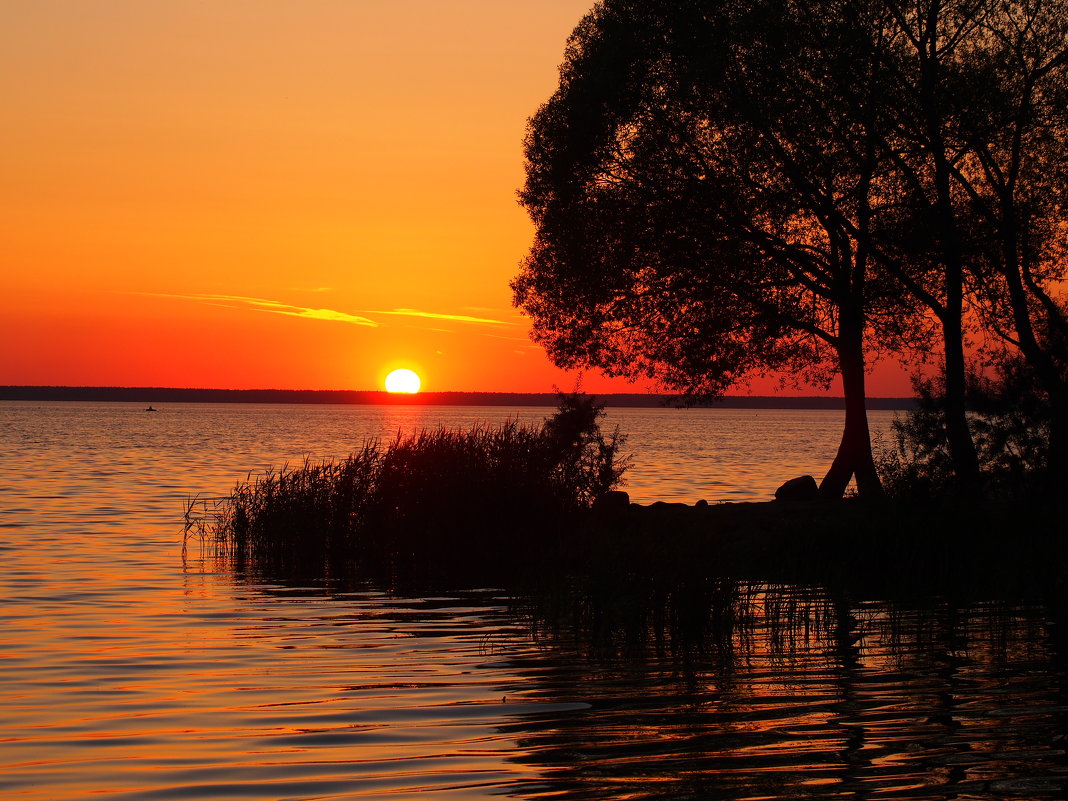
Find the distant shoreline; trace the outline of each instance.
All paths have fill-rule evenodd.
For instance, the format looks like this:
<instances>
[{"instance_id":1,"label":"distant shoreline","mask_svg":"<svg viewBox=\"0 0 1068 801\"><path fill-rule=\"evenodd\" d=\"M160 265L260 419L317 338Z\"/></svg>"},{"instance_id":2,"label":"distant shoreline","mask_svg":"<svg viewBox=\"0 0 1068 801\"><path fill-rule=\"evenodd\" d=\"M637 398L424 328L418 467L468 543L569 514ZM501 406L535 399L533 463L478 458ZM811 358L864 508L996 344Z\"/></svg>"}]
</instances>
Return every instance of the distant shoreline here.
<instances>
[{"instance_id":1,"label":"distant shoreline","mask_svg":"<svg viewBox=\"0 0 1068 801\"><path fill-rule=\"evenodd\" d=\"M254 389L250 390L136 387L0 386L0 401L56 401L133 402L151 404L178 403L244 403L299 404L493 406L557 406L556 393L460 392L422 392L416 395L391 394L383 391ZM721 408L750 409L814 409L837 410L845 409L842 397L814 396L729 396L710 406ZM609 407L653 408L674 405L675 396L662 394L622 393L594 393ZM874 410L906 410L916 407L913 398L868 398L868 408Z\"/></svg>"}]
</instances>

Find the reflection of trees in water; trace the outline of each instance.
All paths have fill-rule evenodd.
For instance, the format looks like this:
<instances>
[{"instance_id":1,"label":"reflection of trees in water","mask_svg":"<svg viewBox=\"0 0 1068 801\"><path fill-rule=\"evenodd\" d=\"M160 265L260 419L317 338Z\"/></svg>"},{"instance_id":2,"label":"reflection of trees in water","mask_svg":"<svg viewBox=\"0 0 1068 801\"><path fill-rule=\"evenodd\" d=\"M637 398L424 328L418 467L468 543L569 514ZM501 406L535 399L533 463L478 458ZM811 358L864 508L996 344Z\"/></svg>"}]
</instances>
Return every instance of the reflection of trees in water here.
<instances>
[{"instance_id":1,"label":"reflection of trees in water","mask_svg":"<svg viewBox=\"0 0 1068 801\"><path fill-rule=\"evenodd\" d=\"M1061 771L1068 696L1065 684L1065 608L1055 604L1022 606L948 601L861 602L844 592L705 576L696 566L679 571L602 569L546 582L536 589L514 593L513 613L500 621L514 633L517 621L530 632L532 646L519 651L510 666L535 696L549 702L589 702L590 710L515 718L502 728L520 745L510 758L533 768L544 778L514 791L520 797L562 794L569 798L691 798L891 796L915 798L1061 797L1068 787ZM327 577L305 573L288 577L288 584L323 587L338 593L372 588L419 599L442 591L410 574L364 576L336 565ZM499 605L500 593L485 594L485 603ZM264 582L264 573L248 572L250 583ZM464 604L479 604L478 593L464 595Z\"/></svg>"},{"instance_id":2,"label":"reflection of trees in water","mask_svg":"<svg viewBox=\"0 0 1068 801\"><path fill-rule=\"evenodd\" d=\"M523 747L518 758L534 762L548 775L552 792L566 791L569 798L641 797L710 798L866 795L887 792L918 798L940 798L965 792L984 799L1022 793L1028 797L1061 797L1066 787L1062 765L1064 674L1049 637L1050 623L1041 609L986 605L858 603L817 590L706 579L669 588L620 579L603 596L588 582L543 599L532 599L524 610L547 660L524 668L549 696L592 703L592 710L548 725L517 723L513 728Z\"/></svg>"},{"instance_id":3,"label":"reflection of trees in water","mask_svg":"<svg viewBox=\"0 0 1068 801\"><path fill-rule=\"evenodd\" d=\"M513 731L520 739L522 759L533 758L550 778L552 792L565 791L569 798L640 797L741 797L765 781L782 782L786 776L765 771L762 779L745 763L747 752L778 748L781 709L788 699L803 696L815 677L800 667L814 655L813 643L824 639L828 623L826 598L779 587L749 585L726 579L697 579L672 585L620 576L603 581L572 584L566 591L533 598L526 609L536 640L549 659L537 666L537 682L549 696L587 701L593 709L547 728L517 724ZM802 724L807 710L793 715ZM830 670L826 662L816 674Z\"/></svg>"}]
</instances>

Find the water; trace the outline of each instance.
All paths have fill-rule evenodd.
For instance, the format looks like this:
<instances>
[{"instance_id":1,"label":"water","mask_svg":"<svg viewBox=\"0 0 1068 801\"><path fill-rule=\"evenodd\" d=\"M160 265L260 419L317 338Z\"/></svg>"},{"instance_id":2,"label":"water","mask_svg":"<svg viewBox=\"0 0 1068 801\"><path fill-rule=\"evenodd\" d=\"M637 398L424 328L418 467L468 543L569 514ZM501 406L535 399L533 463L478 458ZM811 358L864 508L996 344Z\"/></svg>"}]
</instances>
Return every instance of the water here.
<instances>
[{"instance_id":1,"label":"water","mask_svg":"<svg viewBox=\"0 0 1068 801\"><path fill-rule=\"evenodd\" d=\"M671 624L652 620L639 589L622 599L577 586L565 597L515 597L495 587L407 598L336 577L297 585L281 578L234 574L194 549L183 554L180 518L186 496L221 494L238 478L282 461L345 455L359 439L405 428L512 416L538 421L548 410L174 405L152 415L130 405L5 403L0 415L0 796L21 799L246 799L409 798L428 789L441 798L970 798L1060 798L1066 795L1068 696L1064 608L1052 602L849 599L818 589L721 582L672 591ZM612 415L630 435L636 462L628 489L637 500L760 499L791 475L820 471L833 455L840 414L824 412L626 409ZM729 625L704 625L731 609Z\"/></svg>"}]
</instances>

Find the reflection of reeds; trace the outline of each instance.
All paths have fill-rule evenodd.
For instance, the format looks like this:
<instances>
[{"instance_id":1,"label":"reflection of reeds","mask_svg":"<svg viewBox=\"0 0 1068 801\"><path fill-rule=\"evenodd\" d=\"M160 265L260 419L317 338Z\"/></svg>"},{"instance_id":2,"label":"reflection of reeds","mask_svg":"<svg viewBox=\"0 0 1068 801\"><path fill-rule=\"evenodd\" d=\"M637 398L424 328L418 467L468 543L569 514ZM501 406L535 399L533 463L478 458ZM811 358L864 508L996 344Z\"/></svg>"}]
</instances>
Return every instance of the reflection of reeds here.
<instances>
[{"instance_id":1,"label":"reflection of reeds","mask_svg":"<svg viewBox=\"0 0 1068 801\"><path fill-rule=\"evenodd\" d=\"M426 430L398 436L385 445L373 440L345 459L282 467L238 484L227 499L191 503L186 514L186 530L213 542L219 553L238 563L281 569L351 560L389 564L412 559L425 564L452 562L470 563L521 558L536 535L540 550L552 549L552 532L573 513L586 508L618 483L626 463L617 456L622 437L602 435L597 423L602 409L584 396L563 396L561 409L542 426L523 425L514 420L498 427L479 425L463 430Z\"/></svg>"},{"instance_id":2,"label":"reflection of reeds","mask_svg":"<svg viewBox=\"0 0 1068 801\"><path fill-rule=\"evenodd\" d=\"M739 659L749 658L757 650L770 659L783 658L799 650L832 645L840 617L826 592L816 589L704 576L697 569L685 575L649 575L640 571L628 573L594 570L581 577L532 589L516 600L516 613L525 620L535 641L548 647L580 648L583 657L596 661L607 659L668 660L677 665L697 662L727 670Z\"/></svg>"}]
</instances>

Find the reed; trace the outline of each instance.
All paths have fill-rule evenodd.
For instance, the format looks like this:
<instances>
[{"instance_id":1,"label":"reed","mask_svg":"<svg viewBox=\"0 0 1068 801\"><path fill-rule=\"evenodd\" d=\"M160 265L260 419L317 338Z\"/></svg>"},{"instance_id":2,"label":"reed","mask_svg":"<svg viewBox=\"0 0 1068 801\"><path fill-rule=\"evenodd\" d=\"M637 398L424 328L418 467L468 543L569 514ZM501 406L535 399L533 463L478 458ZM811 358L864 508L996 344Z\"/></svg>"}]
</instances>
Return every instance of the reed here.
<instances>
[{"instance_id":1,"label":"reed","mask_svg":"<svg viewBox=\"0 0 1068 801\"><path fill-rule=\"evenodd\" d=\"M628 461L619 455L624 439L617 430L606 436L599 427L604 407L583 394L561 395L560 408L540 426L511 421L495 428L481 423L460 431L441 428L398 435L386 444L373 439L345 459L284 466L238 483L225 500L192 503L186 513L186 531L198 533L235 562L276 569L349 560L389 565L414 560L428 564L465 563L519 559L557 547L567 522L620 482Z\"/></svg>"}]
</instances>

